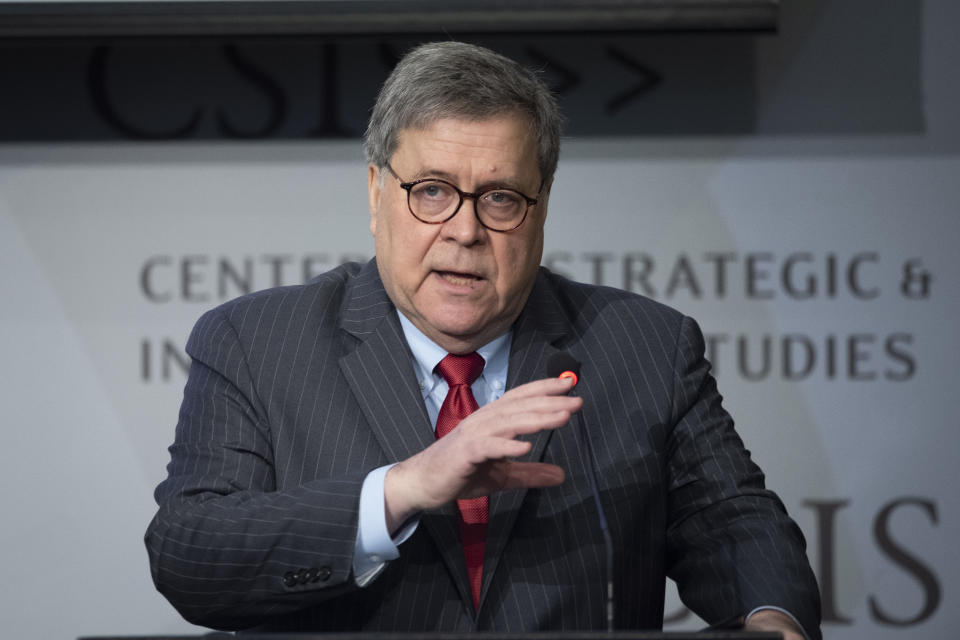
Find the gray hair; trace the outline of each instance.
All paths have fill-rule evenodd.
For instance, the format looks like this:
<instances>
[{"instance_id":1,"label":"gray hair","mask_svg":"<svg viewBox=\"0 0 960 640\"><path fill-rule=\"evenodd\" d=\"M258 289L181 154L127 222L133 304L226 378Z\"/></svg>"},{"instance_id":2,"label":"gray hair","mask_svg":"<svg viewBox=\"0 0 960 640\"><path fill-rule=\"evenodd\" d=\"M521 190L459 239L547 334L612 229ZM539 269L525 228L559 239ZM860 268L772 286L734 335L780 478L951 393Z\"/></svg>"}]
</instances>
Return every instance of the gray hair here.
<instances>
[{"instance_id":1,"label":"gray hair","mask_svg":"<svg viewBox=\"0 0 960 640\"><path fill-rule=\"evenodd\" d=\"M528 119L538 145L538 164L542 180L549 186L558 163L562 119L555 99L548 88L533 72L514 61L483 47L459 42L437 42L416 47L404 56L386 80L379 93L364 138L364 151L368 162L380 168L384 168L397 148L399 132L405 129L422 129L441 119L452 118L479 120L513 112L519 113Z\"/></svg>"}]
</instances>

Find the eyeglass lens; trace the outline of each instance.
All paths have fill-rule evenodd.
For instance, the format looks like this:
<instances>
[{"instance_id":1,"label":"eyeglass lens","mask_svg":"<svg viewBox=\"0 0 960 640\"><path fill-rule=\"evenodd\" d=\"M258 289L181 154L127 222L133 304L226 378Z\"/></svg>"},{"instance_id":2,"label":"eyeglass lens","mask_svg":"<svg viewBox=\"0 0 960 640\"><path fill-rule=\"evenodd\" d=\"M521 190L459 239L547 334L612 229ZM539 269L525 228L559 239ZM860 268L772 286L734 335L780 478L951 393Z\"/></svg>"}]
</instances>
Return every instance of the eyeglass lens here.
<instances>
[{"instance_id":1,"label":"eyeglass lens","mask_svg":"<svg viewBox=\"0 0 960 640\"><path fill-rule=\"evenodd\" d=\"M461 203L461 194L451 185L441 180L429 180L415 184L409 191L409 202L412 212L419 218L428 222L442 221L451 216ZM525 198L517 192L507 189L496 189L480 193L476 199L477 214L483 223L493 228L513 228L524 215L528 206Z\"/></svg>"}]
</instances>

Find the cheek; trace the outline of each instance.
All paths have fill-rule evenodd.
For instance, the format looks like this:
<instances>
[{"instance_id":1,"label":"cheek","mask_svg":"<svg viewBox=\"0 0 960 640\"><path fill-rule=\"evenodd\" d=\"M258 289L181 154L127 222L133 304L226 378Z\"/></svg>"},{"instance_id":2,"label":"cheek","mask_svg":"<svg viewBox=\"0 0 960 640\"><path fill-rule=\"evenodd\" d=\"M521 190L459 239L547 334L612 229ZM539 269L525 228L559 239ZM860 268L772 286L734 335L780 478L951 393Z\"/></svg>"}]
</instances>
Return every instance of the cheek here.
<instances>
[{"instance_id":1,"label":"cheek","mask_svg":"<svg viewBox=\"0 0 960 640\"><path fill-rule=\"evenodd\" d=\"M498 260L498 279L501 283L500 292L513 294L527 287L534 278L539 265L541 253L541 242L536 238L527 238L511 244L503 249Z\"/></svg>"},{"instance_id":2,"label":"cheek","mask_svg":"<svg viewBox=\"0 0 960 640\"><path fill-rule=\"evenodd\" d=\"M543 229L541 221L522 242L522 246L519 251L522 268L529 274L530 271L536 271L542 258L543 246Z\"/></svg>"},{"instance_id":3,"label":"cheek","mask_svg":"<svg viewBox=\"0 0 960 640\"><path fill-rule=\"evenodd\" d=\"M378 257L391 272L397 284L407 288L415 287L423 277L428 255L433 243L432 227L413 220L412 224L402 216L403 212L392 211L392 215L382 216L378 221L375 237L375 247Z\"/></svg>"},{"instance_id":4,"label":"cheek","mask_svg":"<svg viewBox=\"0 0 960 640\"><path fill-rule=\"evenodd\" d=\"M381 212L376 219L376 222L371 221L371 230L373 234L375 253L379 262L383 264L389 262L391 255L389 239L390 238L389 229L389 225Z\"/></svg>"},{"instance_id":5,"label":"cheek","mask_svg":"<svg viewBox=\"0 0 960 640\"><path fill-rule=\"evenodd\" d=\"M402 257L404 247L409 245L408 231L405 227L402 220L398 219L397 212L390 208L389 203L385 209L381 209L377 217L375 236L375 244L378 255L386 252L386 258L394 261Z\"/></svg>"}]
</instances>

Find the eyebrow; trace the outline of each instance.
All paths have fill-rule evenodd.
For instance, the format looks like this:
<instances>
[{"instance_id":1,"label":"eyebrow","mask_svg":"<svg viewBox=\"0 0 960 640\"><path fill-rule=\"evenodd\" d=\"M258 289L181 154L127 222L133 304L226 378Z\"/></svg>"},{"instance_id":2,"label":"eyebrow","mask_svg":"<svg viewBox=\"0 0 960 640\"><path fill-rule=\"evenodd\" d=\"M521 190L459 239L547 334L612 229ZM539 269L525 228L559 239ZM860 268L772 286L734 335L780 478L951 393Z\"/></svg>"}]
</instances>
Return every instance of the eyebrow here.
<instances>
[{"instance_id":1,"label":"eyebrow","mask_svg":"<svg viewBox=\"0 0 960 640\"><path fill-rule=\"evenodd\" d=\"M481 183L474 188L474 193L481 193L488 190L500 188L509 189L524 193L524 189L513 179L510 178L489 180ZM454 175L442 170L426 168L416 173L412 181L424 179L440 179L451 183L465 191L460 185Z\"/></svg>"}]
</instances>

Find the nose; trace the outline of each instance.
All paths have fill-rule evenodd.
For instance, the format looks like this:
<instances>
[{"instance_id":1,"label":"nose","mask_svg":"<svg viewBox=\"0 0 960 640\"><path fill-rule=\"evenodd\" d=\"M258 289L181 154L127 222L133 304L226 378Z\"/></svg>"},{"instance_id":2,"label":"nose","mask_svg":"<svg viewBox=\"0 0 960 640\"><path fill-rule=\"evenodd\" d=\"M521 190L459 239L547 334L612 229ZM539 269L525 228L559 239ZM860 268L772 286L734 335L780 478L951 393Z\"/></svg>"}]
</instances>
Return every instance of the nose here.
<instances>
[{"instance_id":1,"label":"nose","mask_svg":"<svg viewBox=\"0 0 960 640\"><path fill-rule=\"evenodd\" d=\"M485 236L486 230L479 221L476 211L476 198L471 196L464 196L462 204L454 216L442 224L442 232L445 237L453 240L464 246L469 246L482 241Z\"/></svg>"}]
</instances>

